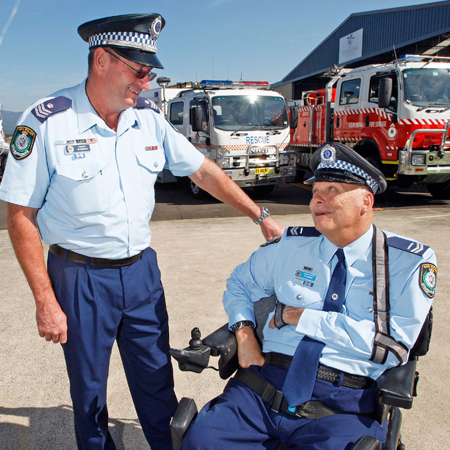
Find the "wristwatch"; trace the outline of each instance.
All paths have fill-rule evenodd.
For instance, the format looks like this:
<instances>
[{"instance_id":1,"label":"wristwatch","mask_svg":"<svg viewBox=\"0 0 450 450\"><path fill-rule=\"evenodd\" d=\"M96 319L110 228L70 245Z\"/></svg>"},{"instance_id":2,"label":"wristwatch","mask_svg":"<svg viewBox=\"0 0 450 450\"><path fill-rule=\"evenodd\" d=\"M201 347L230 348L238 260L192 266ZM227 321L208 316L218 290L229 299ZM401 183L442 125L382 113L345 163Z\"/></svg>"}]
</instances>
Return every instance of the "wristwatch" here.
<instances>
[{"instance_id":1,"label":"wristwatch","mask_svg":"<svg viewBox=\"0 0 450 450\"><path fill-rule=\"evenodd\" d=\"M253 220L254 223L258 225L262 223L266 218L270 216L270 214L269 210L265 207L261 207L261 214L258 218Z\"/></svg>"},{"instance_id":2,"label":"wristwatch","mask_svg":"<svg viewBox=\"0 0 450 450\"><path fill-rule=\"evenodd\" d=\"M245 321L240 321L234 324L230 327L231 331L234 332L234 333L242 328L247 327L251 327L249 328L255 329L255 325L252 321L248 320L243 320Z\"/></svg>"}]
</instances>

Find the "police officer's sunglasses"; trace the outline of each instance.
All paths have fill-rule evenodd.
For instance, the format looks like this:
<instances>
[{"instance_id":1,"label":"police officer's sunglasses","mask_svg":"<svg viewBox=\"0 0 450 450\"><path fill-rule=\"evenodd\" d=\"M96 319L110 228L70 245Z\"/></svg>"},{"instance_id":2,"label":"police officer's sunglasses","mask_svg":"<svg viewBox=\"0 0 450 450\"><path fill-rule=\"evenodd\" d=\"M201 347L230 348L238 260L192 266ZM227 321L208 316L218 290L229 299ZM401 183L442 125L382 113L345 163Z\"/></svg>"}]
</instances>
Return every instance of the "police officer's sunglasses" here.
<instances>
[{"instance_id":1,"label":"police officer's sunglasses","mask_svg":"<svg viewBox=\"0 0 450 450\"><path fill-rule=\"evenodd\" d=\"M142 69L135 69L113 53L106 48L104 48L105 51L120 61L128 67L135 72L135 76L139 79L143 79L147 76L148 77L150 82L156 78L157 74L153 72L148 72Z\"/></svg>"}]
</instances>

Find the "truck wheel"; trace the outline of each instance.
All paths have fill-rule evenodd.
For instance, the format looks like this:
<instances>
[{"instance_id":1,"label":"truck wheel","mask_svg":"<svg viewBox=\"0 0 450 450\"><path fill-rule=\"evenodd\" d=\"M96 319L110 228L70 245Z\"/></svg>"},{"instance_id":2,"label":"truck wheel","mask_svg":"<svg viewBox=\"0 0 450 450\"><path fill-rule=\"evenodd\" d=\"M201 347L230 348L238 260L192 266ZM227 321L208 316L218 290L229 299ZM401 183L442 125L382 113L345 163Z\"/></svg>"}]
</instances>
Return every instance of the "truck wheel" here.
<instances>
[{"instance_id":1,"label":"truck wheel","mask_svg":"<svg viewBox=\"0 0 450 450\"><path fill-rule=\"evenodd\" d=\"M254 191L259 195L264 196L268 195L274 190L275 186L276 185L264 185L262 186L253 186Z\"/></svg>"},{"instance_id":2,"label":"truck wheel","mask_svg":"<svg viewBox=\"0 0 450 450\"><path fill-rule=\"evenodd\" d=\"M187 181L187 185L188 191L191 196L196 199L203 199L207 197L207 192L203 190L199 187L191 180L188 177Z\"/></svg>"},{"instance_id":3,"label":"truck wheel","mask_svg":"<svg viewBox=\"0 0 450 450\"><path fill-rule=\"evenodd\" d=\"M429 183L426 185L429 192L433 197L433 198L441 200L446 200L450 199L450 180L447 181L442 183Z\"/></svg>"}]
</instances>

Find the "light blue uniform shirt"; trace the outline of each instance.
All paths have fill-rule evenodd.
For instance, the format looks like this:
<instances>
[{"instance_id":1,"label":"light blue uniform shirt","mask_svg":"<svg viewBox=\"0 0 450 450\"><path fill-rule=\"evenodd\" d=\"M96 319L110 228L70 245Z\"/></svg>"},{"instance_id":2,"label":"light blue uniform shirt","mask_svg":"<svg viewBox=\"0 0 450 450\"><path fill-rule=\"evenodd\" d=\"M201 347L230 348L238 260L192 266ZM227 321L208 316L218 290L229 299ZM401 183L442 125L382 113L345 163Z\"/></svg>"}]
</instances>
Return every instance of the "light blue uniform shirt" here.
<instances>
[{"instance_id":1,"label":"light blue uniform shirt","mask_svg":"<svg viewBox=\"0 0 450 450\"><path fill-rule=\"evenodd\" d=\"M109 128L94 110L86 94L84 82L77 86L59 91L48 99L63 96L72 100L71 108L51 115L42 123L31 113L34 107L44 101L39 101L24 113L18 123L34 130L36 137L32 152L25 158L17 160L11 155L8 159L7 170L0 189L0 199L15 204L39 209L37 220L42 239L49 245L56 244L87 256L117 259L133 256L148 247L151 239L151 232L148 224L155 205L154 185L158 174L165 166L177 176L186 176L195 173L204 161L204 156L199 152L165 120L163 114L148 108L144 109L129 108L121 113L116 132Z\"/></svg>"},{"instance_id":2,"label":"light blue uniform shirt","mask_svg":"<svg viewBox=\"0 0 450 450\"><path fill-rule=\"evenodd\" d=\"M288 325L278 329L264 328L263 352L277 352L293 356L299 342L304 335L326 344L320 359L321 364L354 374L376 378L389 367L398 365L399 361L391 352L383 365L371 361L375 332L373 305L372 246L373 231L372 226L364 235L343 249L347 264L346 298L342 313L330 312L322 310L331 275L338 258L334 254L338 248L322 235L318 237L287 236L286 232L278 243L269 244L255 252L247 262L237 267L227 282L227 290L224 295L224 306L229 318L230 326L239 321L246 320L254 321L253 302L275 294L281 303L298 308L305 308L297 326ZM428 248L422 256L389 246L390 296L390 322L391 336L410 349L417 339L433 300L420 287L420 270L422 263L430 262L436 264L434 252ZM385 231L387 237L396 235ZM269 323L273 313L268 318Z\"/></svg>"}]
</instances>

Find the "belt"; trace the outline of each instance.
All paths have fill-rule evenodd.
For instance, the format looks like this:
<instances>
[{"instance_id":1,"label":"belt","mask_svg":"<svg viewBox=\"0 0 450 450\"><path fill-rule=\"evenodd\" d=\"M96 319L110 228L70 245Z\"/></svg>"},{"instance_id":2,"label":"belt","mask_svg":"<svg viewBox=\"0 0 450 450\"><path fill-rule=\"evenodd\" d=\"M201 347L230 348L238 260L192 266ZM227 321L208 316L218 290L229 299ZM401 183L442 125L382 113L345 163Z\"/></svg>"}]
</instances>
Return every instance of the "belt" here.
<instances>
[{"instance_id":1,"label":"belt","mask_svg":"<svg viewBox=\"0 0 450 450\"><path fill-rule=\"evenodd\" d=\"M317 373L317 378L323 380L336 384L342 379L340 385L354 389L365 389L371 387L373 383L373 380L367 377L354 375L331 368L320 364ZM288 370L293 357L284 354L273 352L271 352L266 354L266 360L267 364L282 368Z\"/></svg>"},{"instance_id":2,"label":"belt","mask_svg":"<svg viewBox=\"0 0 450 450\"><path fill-rule=\"evenodd\" d=\"M278 390L275 386L256 373L248 369L239 368L234 377L243 383L261 397L264 402L270 404L272 410L278 413L281 411L293 416L315 420L337 414L346 414L330 407L319 401L310 401L294 407L289 406L284 396L282 391Z\"/></svg>"},{"instance_id":3,"label":"belt","mask_svg":"<svg viewBox=\"0 0 450 450\"><path fill-rule=\"evenodd\" d=\"M66 258L67 253L67 260L78 263L85 264L89 263L90 265L97 266L114 268L115 267L122 267L131 265L138 261L141 258L143 251L131 257L122 259L113 260L101 258L89 257L80 254L63 248L56 244L49 246L49 251L54 255L61 258Z\"/></svg>"}]
</instances>

